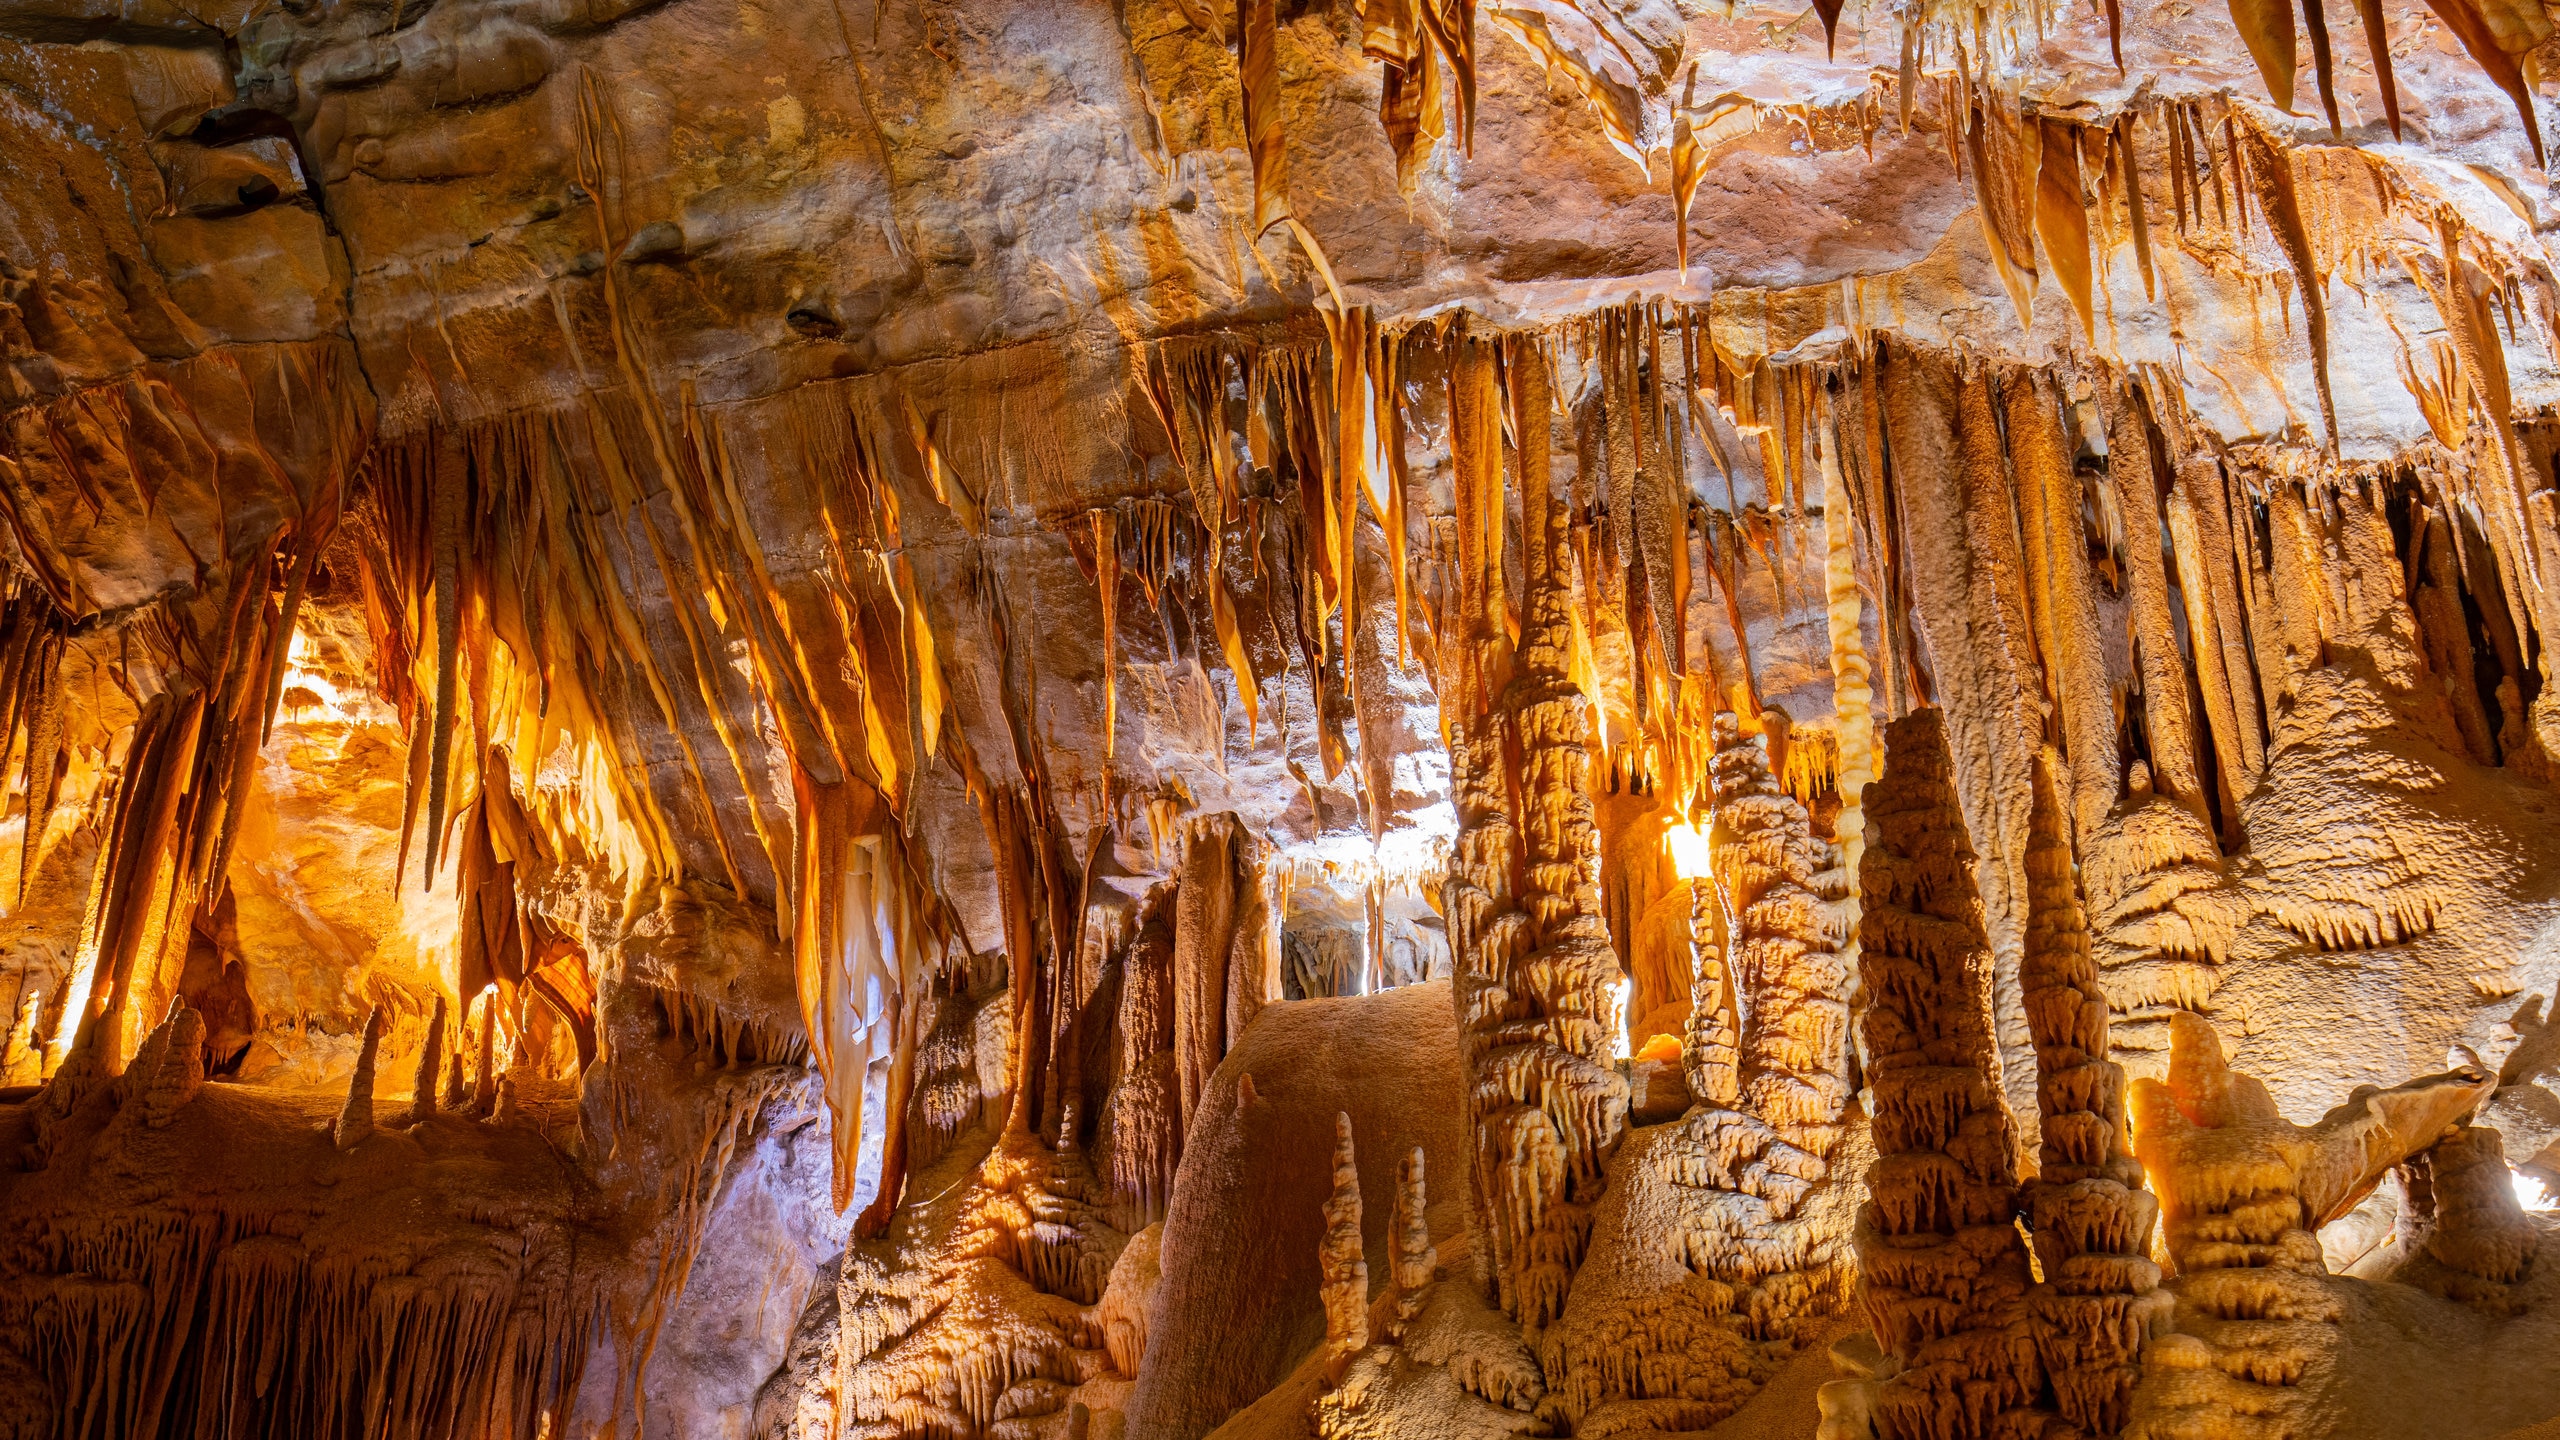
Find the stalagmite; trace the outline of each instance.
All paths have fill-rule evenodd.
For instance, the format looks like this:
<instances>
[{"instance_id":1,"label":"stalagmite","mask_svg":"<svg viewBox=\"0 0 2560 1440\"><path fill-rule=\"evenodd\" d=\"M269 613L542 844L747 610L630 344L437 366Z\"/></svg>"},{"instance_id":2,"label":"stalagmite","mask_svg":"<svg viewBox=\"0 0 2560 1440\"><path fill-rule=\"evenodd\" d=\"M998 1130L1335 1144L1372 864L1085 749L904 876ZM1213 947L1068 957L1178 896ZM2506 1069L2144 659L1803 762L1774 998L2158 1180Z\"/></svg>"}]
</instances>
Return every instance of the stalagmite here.
<instances>
[{"instance_id":1,"label":"stalagmite","mask_svg":"<svg viewBox=\"0 0 2560 1440\"><path fill-rule=\"evenodd\" d=\"M1150 1219L1162 1215L1169 1200L1182 1147L1182 1115L1177 1046L1172 905L1175 887L1158 887L1142 905L1134 932L1123 949L1117 1031L1120 1045L1120 1083L1112 1093L1108 1167L1109 1180L1121 1201Z\"/></svg>"},{"instance_id":2,"label":"stalagmite","mask_svg":"<svg viewBox=\"0 0 2560 1440\"><path fill-rule=\"evenodd\" d=\"M173 1002L172 1012L138 1052L136 1064L127 1071L126 1083L140 1087L132 1101L147 1128L165 1129L180 1110L195 1098L205 1082L203 1016L180 999ZM147 1066L141 1062L144 1055L151 1060Z\"/></svg>"},{"instance_id":3,"label":"stalagmite","mask_svg":"<svg viewBox=\"0 0 2560 1440\"><path fill-rule=\"evenodd\" d=\"M1888 726L1885 772L1867 794L1874 831L1863 865L1860 967L1870 1002L1863 1018L1878 1153L1858 1241L1863 1307L1878 1342L1901 1366L1875 1396L1876 1412L1887 1437L1981 1436L2036 1432L2029 1412L2044 1391L2044 1374L2028 1324L2030 1265L2014 1221L2017 1186L2011 1120L1995 1084L1989 949L1974 879L1972 846L1953 792L1954 774L1940 712L1922 709Z\"/></svg>"},{"instance_id":4,"label":"stalagmite","mask_svg":"<svg viewBox=\"0 0 2560 1440\"><path fill-rule=\"evenodd\" d=\"M1321 1281L1326 1323L1324 1346L1329 1380L1339 1381L1352 1358L1369 1343L1369 1277L1362 1237L1362 1206L1350 1116L1346 1113L1337 1116L1332 1193L1324 1204L1325 1229L1320 1248Z\"/></svg>"},{"instance_id":5,"label":"stalagmite","mask_svg":"<svg viewBox=\"0 0 2560 1440\"><path fill-rule=\"evenodd\" d=\"M1393 1264L1392 1278L1397 1294L1400 1321L1410 1321L1419 1306L1419 1293L1434 1281L1438 1260L1437 1247L1432 1243L1426 1213L1425 1175L1426 1165L1424 1149L1415 1146L1399 1163L1395 1201L1390 1227Z\"/></svg>"},{"instance_id":6,"label":"stalagmite","mask_svg":"<svg viewBox=\"0 0 2560 1440\"><path fill-rule=\"evenodd\" d=\"M2443 1138L2402 1166L2403 1188L2410 1202L2399 1217L2403 1252L2421 1252L2443 1269L2441 1273L2420 1272L2406 1277L2425 1289L2499 1313L2512 1313L2519 1307L2512 1292L2534 1266L2543 1233L2520 1207L2498 1130L2457 1122Z\"/></svg>"},{"instance_id":7,"label":"stalagmite","mask_svg":"<svg viewBox=\"0 0 2560 1440\"><path fill-rule=\"evenodd\" d=\"M1689 1093L1697 1100L1727 1107L1738 1104L1741 1094L1741 1045L1739 992L1730 958L1731 940L1719 941L1725 925L1721 892L1714 884L1694 884L1690 925L1693 937L1693 980L1689 1010L1682 1038L1683 1073Z\"/></svg>"},{"instance_id":8,"label":"stalagmite","mask_svg":"<svg viewBox=\"0 0 2560 1440\"><path fill-rule=\"evenodd\" d=\"M498 1000L494 991L483 997L476 1077L468 1115L473 1118L484 1118L494 1107L496 1099L494 1060L495 1016Z\"/></svg>"},{"instance_id":9,"label":"stalagmite","mask_svg":"<svg viewBox=\"0 0 2560 1440\"><path fill-rule=\"evenodd\" d=\"M2123 1069L2109 1059L2108 1001L2099 989L2050 758L2037 765L2028 858L2030 912L2022 988L2036 1044L2040 1147L2039 1173L2021 1186L2020 1197L2042 1278L2029 1297L2037 1351L2062 1416L2088 1434L2113 1434L2123 1429L2146 1338L2165 1326L2171 1302L2159 1288L2160 1270L2146 1255L2158 1208L2126 1143Z\"/></svg>"},{"instance_id":10,"label":"stalagmite","mask_svg":"<svg viewBox=\"0 0 2560 1440\"><path fill-rule=\"evenodd\" d=\"M1495 696L1463 688L1443 702L1453 708L1451 758L1460 829L1443 897L1457 969L1454 992L1468 1071L1475 1185L1495 1293L1504 1310L1533 1330L1559 1315L1587 1233L1587 1208L1603 1183L1601 1162L1626 1122L1627 1082L1606 1064L1618 967L1601 914L1583 696L1566 668L1572 632L1565 529L1549 466L1544 423L1522 423L1517 433L1527 582L1516 671ZM1484 677L1479 659L1500 627L1502 596L1494 584L1467 590L1461 656L1449 669ZM1521 417L1549 415L1543 358L1523 346L1510 369ZM1460 472L1474 468L1499 486L1499 449L1460 451ZM1491 348L1469 339L1478 371L1476 384L1490 380ZM1480 447L1499 438L1460 430L1459 444Z\"/></svg>"},{"instance_id":11,"label":"stalagmite","mask_svg":"<svg viewBox=\"0 0 2560 1440\"><path fill-rule=\"evenodd\" d=\"M375 1064L380 1041L387 1027L387 1013L378 1002L370 1011L350 1081L347 1099L333 1129L334 1142L339 1150L352 1150L374 1132L373 1095Z\"/></svg>"},{"instance_id":12,"label":"stalagmite","mask_svg":"<svg viewBox=\"0 0 2560 1440\"><path fill-rule=\"evenodd\" d=\"M413 1099L408 1124L423 1123L435 1114L446 1018L446 1002L440 991L435 997L425 1041L418 1060L413 1083Z\"/></svg>"}]
</instances>

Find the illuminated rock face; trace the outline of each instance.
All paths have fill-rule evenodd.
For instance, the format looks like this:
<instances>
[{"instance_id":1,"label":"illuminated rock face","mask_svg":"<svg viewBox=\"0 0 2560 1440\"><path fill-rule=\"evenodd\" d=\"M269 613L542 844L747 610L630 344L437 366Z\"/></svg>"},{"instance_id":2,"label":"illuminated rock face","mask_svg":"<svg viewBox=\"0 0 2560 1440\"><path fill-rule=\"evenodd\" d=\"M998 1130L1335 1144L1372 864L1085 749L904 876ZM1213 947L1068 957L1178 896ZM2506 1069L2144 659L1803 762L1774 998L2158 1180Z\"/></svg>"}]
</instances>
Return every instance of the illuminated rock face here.
<instances>
[{"instance_id":1,"label":"illuminated rock face","mask_svg":"<svg viewBox=\"0 0 2560 1440\"><path fill-rule=\"evenodd\" d=\"M2560 693L2560 314L2536 86L2554 31L2538 0L2302 12L2279 5L1737 9L1682 0L765 6L734 0L162 5L0 0L0 1436L1333 1437L1545 1434L2493 1436L2560 1417L2543 1190L2557 1190Z\"/></svg>"}]
</instances>

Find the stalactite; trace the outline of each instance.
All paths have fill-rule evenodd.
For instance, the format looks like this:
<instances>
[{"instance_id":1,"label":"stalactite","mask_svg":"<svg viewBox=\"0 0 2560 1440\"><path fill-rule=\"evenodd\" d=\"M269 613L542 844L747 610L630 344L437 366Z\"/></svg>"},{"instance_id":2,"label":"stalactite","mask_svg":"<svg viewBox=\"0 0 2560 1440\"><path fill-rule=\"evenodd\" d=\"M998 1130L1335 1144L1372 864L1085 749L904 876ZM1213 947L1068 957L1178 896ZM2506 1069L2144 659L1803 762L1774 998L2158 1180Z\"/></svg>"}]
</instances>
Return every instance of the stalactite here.
<instances>
[{"instance_id":1,"label":"stalactite","mask_svg":"<svg viewBox=\"0 0 2560 1440\"><path fill-rule=\"evenodd\" d=\"M1955 773L1940 712L1923 709L1888 726L1885 771L1869 792L1868 813L1875 830L1863 863L1860 964L1870 1003L1863 1017L1879 1159L1867 1178L1872 1200L1858 1244L1865 1310L1879 1344L1902 1365L1875 1398L1887 1437L1968 1437L2035 1432L2033 1419L2008 1418L2037 1404L2044 1378L2027 1323L2029 1263L2014 1222L2016 1186L2011 1123L1996 1083L1989 948L1973 873L1973 851L1953 790Z\"/></svg>"},{"instance_id":2,"label":"stalactite","mask_svg":"<svg viewBox=\"0 0 2560 1440\"><path fill-rule=\"evenodd\" d=\"M495 1056L494 1043L497 1002L495 993L484 995L476 1074L468 1114L470 1118L484 1118L495 1106Z\"/></svg>"},{"instance_id":3,"label":"stalactite","mask_svg":"<svg viewBox=\"0 0 2560 1440\"><path fill-rule=\"evenodd\" d=\"M347 1099L333 1130L334 1144L342 1151L354 1149L374 1133L373 1094L376 1059L381 1038L387 1027L387 1013L378 1002L370 1012L350 1081Z\"/></svg>"},{"instance_id":4,"label":"stalactite","mask_svg":"<svg viewBox=\"0 0 2560 1440\"><path fill-rule=\"evenodd\" d=\"M2092 836L2119 795L2122 782L2113 702L2088 563L2079 480L2050 383L2030 372L2017 372L2003 385L2009 449L2020 492L2022 527L2029 555L2041 555L2029 568L2041 572L2043 583L2030 598L2041 619L2046 678L2057 702L2059 730L2069 764L2071 834Z\"/></svg>"},{"instance_id":5,"label":"stalactite","mask_svg":"<svg viewBox=\"0 0 2560 1440\"><path fill-rule=\"evenodd\" d=\"M1974 106L1970 125L1962 127L1978 216L1995 268L2013 304L2021 333L2031 328L2032 307L2038 279L2032 227L2036 204L2038 121L2021 118L2013 107L1997 103Z\"/></svg>"},{"instance_id":6,"label":"stalactite","mask_svg":"<svg viewBox=\"0 0 2560 1440\"><path fill-rule=\"evenodd\" d=\"M1863 605L1856 556L1856 503L1843 475L1841 432L1832 428L1821 450L1821 471L1824 479L1825 573L1829 646L1834 684L1835 732L1838 738L1840 807L1832 823L1839 843L1841 866L1850 883L1853 908L1855 880L1863 851L1864 823L1860 798L1874 774L1874 732L1870 670L1862 629ZM1843 957L1852 977L1856 971L1853 947ZM1854 937L1854 912L1848 917Z\"/></svg>"},{"instance_id":7,"label":"stalactite","mask_svg":"<svg viewBox=\"0 0 2560 1440\"><path fill-rule=\"evenodd\" d=\"M1102 752L1098 758L1103 812L1110 813L1111 777L1116 755L1117 712L1118 594L1120 586L1120 566L1116 510L1098 508L1090 512L1091 541L1094 549L1096 586L1102 622L1101 651L1102 679Z\"/></svg>"},{"instance_id":8,"label":"stalactite","mask_svg":"<svg viewBox=\"0 0 2560 1440\"><path fill-rule=\"evenodd\" d=\"M1320 1281L1326 1322L1325 1349L1328 1380L1338 1383L1352 1358L1369 1343L1369 1277L1362 1236L1362 1204L1350 1117L1345 1112L1337 1116L1332 1193L1323 1205L1325 1228L1319 1245Z\"/></svg>"},{"instance_id":9,"label":"stalactite","mask_svg":"<svg viewBox=\"0 0 2560 1440\"><path fill-rule=\"evenodd\" d=\"M2094 340L2089 219L2083 189L2080 126L2042 117L2026 122L2041 130L2034 189L2033 224L2057 280L2081 324L2084 339Z\"/></svg>"},{"instance_id":10,"label":"stalactite","mask_svg":"<svg viewBox=\"0 0 2560 1440\"><path fill-rule=\"evenodd\" d=\"M1214 1071L1259 1003L1261 932L1255 843L1235 813L1227 812L1196 819L1189 830L1175 891L1172 957L1174 1036L1182 1133L1188 1134Z\"/></svg>"},{"instance_id":11,"label":"stalactite","mask_svg":"<svg viewBox=\"0 0 2560 1440\"><path fill-rule=\"evenodd\" d=\"M2109 1060L2108 1003L2098 986L2053 767L2048 757L2037 765L2028 857L2029 922L2022 990L2036 1045L2041 1164L2019 1192L2042 1278L2029 1297L2037 1350L2063 1417L2090 1435L2114 1434L2123 1429L2146 1338L2166 1325L2171 1302L2159 1288L2160 1269L2145 1256L2158 1209L2127 1146L2122 1068Z\"/></svg>"},{"instance_id":12,"label":"stalactite","mask_svg":"<svg viewBox=\"0 0 2560 1440\"><path fill-rule=\"evenodd\" d=\"M900 1080L886 1140L902 1137L916 1041L915 999L950 949L894 820L881 816L881 796L855 781L826 787L804 771L794 772L802 823L795 838L798 910L792 935L796 991L813 1061L824 1079L826 1101L833 1120L834 1192L839 1210L851 1202L862 1127L863 1092L872 1060L888 1058L908 1072ZM1035 989L1020 973L1031 964L1030 935L1015 933L1014 891L1007 889L1007 942L1017 970L1018 997ZM1026 1064L1015 1069L1016 1118L1030 1124L1038 1066ZM981 811L1002 820L1020 816L1017 794L981 789ZM885 1169L882 1188L893 1193L904 1180L901 1168ZM1000 865L1020 854L1011 843L993 845ZM1009 842L1020 837L990 823L990 841ZM1000 880L1019 883L1016 871L1000 868ZM1022 1021L1017 1019L1016 1044L1023 1047Z\"/></svg>"}]
</instances>

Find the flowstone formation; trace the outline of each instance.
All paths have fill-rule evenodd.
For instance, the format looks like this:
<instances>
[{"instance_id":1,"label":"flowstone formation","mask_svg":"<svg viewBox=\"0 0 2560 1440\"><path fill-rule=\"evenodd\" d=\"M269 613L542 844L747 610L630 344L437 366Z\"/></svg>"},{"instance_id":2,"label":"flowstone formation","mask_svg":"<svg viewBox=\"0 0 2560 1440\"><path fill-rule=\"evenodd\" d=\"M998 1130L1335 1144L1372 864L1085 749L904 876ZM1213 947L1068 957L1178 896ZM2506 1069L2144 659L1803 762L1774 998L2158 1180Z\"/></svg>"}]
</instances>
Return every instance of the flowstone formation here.
<instances>
[{"instance_id":1,"label":"flowstone formation","mask_svg":"<svg viewBox=\"0 0 2560 1440\"><path fill-rule=\"evenodd\" d=\"M2560 287L2543 95L2560 34L2542 0L1754 6L1747 0L861 0L783 8L753 0L0 0L0 1439L1434 1440L1510 1436L2524 1440L2560 1420L2560 1035Z\"/></svg>"}]
</instances>

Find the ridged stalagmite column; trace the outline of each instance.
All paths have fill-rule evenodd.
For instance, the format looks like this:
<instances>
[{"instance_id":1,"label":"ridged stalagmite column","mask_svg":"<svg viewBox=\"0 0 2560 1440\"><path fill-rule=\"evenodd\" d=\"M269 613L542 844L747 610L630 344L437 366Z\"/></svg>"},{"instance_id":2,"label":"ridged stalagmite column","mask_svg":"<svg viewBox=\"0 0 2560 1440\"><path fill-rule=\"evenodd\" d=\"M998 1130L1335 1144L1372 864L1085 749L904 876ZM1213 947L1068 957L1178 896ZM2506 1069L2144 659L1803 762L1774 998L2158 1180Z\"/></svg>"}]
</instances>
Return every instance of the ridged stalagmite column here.
<instances>
[{"instance_id":1,"label":"ridged stalagmite column","mask_svg":"<svg viewBox=\"0 0 2560 1440\"><path fill-rule=\"evenodd\" d=\"M2146 1337L2166 1322L2172 1303L2145 1251L2159 1210L2127 1145L2124 1071L2109 1059L2109 1005L2098 985L2050 753L2035 768L2028 855L2028 925L2021 986L2037 1052L2041 1173L2020 1192L2045 1282L2030 1300L2037 1348L2063 1417L2091 1434L2112 1435L2124 1427Z\"/></svg>"},{"instance_id":2,"label":"ridged stalagmite column","mask_svg":"<svg viewBox=\"0 0 2560 1440\"><path fill-rule=\"evenodd\" d=\"M2014 1222L2016 1191L2011 1120L1995 1083L1990 953L1974 871L1974 854L1952 786L1952 770L1941 712L1922 709L1888 727L1885 772L1865 796L1870 839L1862 865L1861 970L1869 1004L1862 1018L1874 1104L1875 1163L1858 1235L1864 1308L1880 1346L1901 1366L1876 1397L1875 1414L1887 1440L1966 1440L2008 1434L2043 1391L2043 1379L2027 1311L2029 1261Z\"/></svg>"},{"instance_id":3,"label":"ridged stalagmite column","mask_svg":"<svg viewBox=\"0 0 2560 1440\"><path fill-rule=\"evenodd\" d=\"M1766 734L1744 735L1729 711L1714 719L1715 879L1726 907L1729 965L1747 1002L1740 1032L1741 1105L1805 1149L1827 1156L1849 1096L1847 978L1831 918L1838 876L1836 847L1812 835L1805 808L1779 786L1768 761Z\"/></svg>"},{"instance_id":4,"label":"ridged stalagmite column","mask_svg":"<svg viewBox=\"0 0 2560 1440\"><path fill-rule=\"evenodd\" d=\"M1331 1195L1324 1204L1325 1229L1319 1248L1322 1299L1326 1317L1327 1379L1338 1382L1351 1359L1368 1344L1369 1275L1363 1247L1363 1210L1351 1120L1347 1113L1339 1113Z\"/></svg>"},{"instance_id":5,"label":"ridged stalagmite column","mask_svg":"<svg viewBox=\"0 0 2560 1440\"><path fill-rule=\"evenodd\" d=\"M1461 826L1443 898L1458 968L1454 990L1469 1081L1475 1187L1497 1299L1528 1328L1540 1328L1558 1316L1588 1236L1588 1207L1603 1184L1602 1159L1624 1129L1626 1082L1607 1063L1619 970L1602 915L1583 699L1566 671L1571 629L1562 518L1553 495L1545 440L1550 405L1543 354L1522 345L1510 364L1522 486L1527 588L1517 661L1496 695L1485 695L1501 672L1499 393L1491 344L1462 336L1456 356L1454 445L1460 480L1461 580L1457 676L1449 697L1453 782Z\"/></svg>"}]
</instances>

